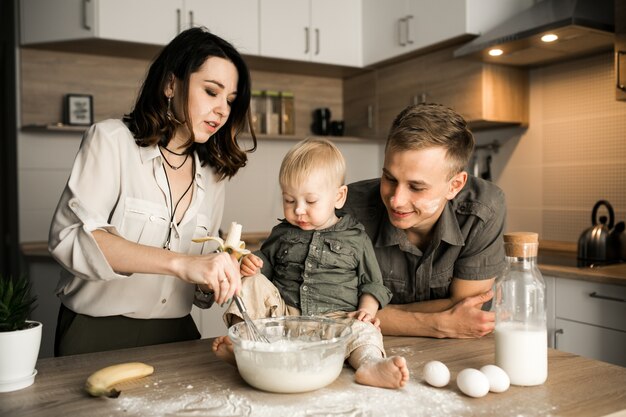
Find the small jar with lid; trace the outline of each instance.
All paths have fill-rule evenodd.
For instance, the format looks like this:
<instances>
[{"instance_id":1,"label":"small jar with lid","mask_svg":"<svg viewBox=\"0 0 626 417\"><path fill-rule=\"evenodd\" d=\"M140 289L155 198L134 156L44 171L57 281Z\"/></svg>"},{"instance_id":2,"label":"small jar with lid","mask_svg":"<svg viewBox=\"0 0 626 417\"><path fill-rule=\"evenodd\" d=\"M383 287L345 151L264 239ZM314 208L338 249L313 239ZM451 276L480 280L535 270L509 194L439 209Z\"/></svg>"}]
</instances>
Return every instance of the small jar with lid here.
<instances>
[{"instance_id":1,"label":"small jar with lid","mask_svg":"<svg viewBox=\"0 0 626 417\"><path fill-rule=\"evenodd\" d=\"M266 124L266 129L265 133L269 135L278 135L280 132L280 95L278 91L269 90L265 91L266 99L266 112L265 116Z\"/></svg>"},{"instance_id":2,"label":"small jar with lid","mask_svg":"<svg viewBox=\"0 0 626 417\"><path fill-rule=\"evenodd\" d=\"M505 272L497 279L494 299L496 319L495 328L495 363L508 374L512 385L530 386L543 384L547 378L547 321L545 283L537 265L538 243L538 234L530 232L513 232L504 234L504 243L507 265Z\"/></svg>"},{"instance_id":3,"label":"small jar with lid","mask_svg":"<svg viewBox=\"0 0 626 417\"><path fill-rule=\"evenodd\" d=\"M280 132L283 135L295 135L295 109L294 96L292 92L288 91L282 91L280 94L281 103Z\"/></svg>"},{"instance_id":4,"label":"small jar with lid","mask_svg":"<svg viewBox=\"0 0 626 417\"><path fill-rule=\"evenodd\" d=\"M262 133L262 125L261 121L263 117L263 113L262 112L264 105L262 102L262 94L260 90L252 90L251 93L250 109L251 123L251 127L255 134Z\"/></svg>"}]
</instances>

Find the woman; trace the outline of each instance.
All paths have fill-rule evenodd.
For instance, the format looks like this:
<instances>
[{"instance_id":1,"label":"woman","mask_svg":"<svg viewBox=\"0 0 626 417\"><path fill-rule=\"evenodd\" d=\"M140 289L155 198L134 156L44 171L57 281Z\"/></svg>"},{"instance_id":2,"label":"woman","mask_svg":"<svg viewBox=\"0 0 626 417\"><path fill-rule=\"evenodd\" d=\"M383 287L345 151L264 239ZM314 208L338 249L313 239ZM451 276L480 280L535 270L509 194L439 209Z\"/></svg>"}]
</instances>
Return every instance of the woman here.
<instances>
[{"instance_id":1,"label":"woman","mask_svg":"<svg viewBox=\"0 0 626 417\"><path fill-rule=\"evenodd\" d=\"M256 138L250 150L243 150L235 139L249 121L250 79L248 68L239 54L229 43L201 28L192 28L181 33L166 46L151 65L133 110L121 120L107 120L94 124L85 135L51 225L48 249L64 268L56 291L62 302L56 331L55 356L65 355L195 339L200 335L189 313L193 303L203 308L228 300L241 288L238 262L225 253L216 254L211 243L193 243L192 238L218 234L224 207L224 179L231 178L247 161L246 153L256 150Z\"/></svg>"}]
</instances>

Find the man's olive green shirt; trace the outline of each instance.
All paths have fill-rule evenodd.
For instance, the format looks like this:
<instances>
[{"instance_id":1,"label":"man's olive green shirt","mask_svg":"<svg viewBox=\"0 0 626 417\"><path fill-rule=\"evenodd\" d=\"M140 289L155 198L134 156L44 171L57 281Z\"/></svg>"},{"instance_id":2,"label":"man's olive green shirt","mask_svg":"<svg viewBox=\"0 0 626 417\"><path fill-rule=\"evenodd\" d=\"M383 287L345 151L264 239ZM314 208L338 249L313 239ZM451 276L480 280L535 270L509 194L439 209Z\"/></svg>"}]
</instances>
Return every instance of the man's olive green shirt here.
<instances>
[{"instance_id":1,"label":"man's olive green shirt","mask_svg":"<svg viewBox=\"0 0 626 417\"><path fill-rule=\"evenodd\" d=\"M334 311L355 311L358 307L360 296L365 293L372 294L378 301L381 308L388 304L391 298L391 292L383 284L382 277L371 242L364 229L351 215L345 215L334 225L326 229L305 231L290 224L285 220L273 228L269 237L255 254L263 260L264 264L261 271L277 288L286 304L300 309L303 315L318 315Z\"/></svg>"},{"instance_id":2,"label":"man's olive green shirt","mask_svg":"<svg viewBox=\"0 0 626 417\"><path fill-rule=\"evenodd\" d=\"M374 245L375 253L383 275L383 282L393 293L392 304L403 304L433 299L442 299L450 296L449 288L453 277L468 280L482 280L497 277L505 269L505 257L502 237L506 213L504 194L496 185L470 175L465 186L456 197L448 202L434 228L431 241L424 252L409 242L403 230L398 229L391 224L380 195L380 179L368 180L350 184L347 201L342 211L351 214L363 224Z\"/></svg>"}]
</instances>

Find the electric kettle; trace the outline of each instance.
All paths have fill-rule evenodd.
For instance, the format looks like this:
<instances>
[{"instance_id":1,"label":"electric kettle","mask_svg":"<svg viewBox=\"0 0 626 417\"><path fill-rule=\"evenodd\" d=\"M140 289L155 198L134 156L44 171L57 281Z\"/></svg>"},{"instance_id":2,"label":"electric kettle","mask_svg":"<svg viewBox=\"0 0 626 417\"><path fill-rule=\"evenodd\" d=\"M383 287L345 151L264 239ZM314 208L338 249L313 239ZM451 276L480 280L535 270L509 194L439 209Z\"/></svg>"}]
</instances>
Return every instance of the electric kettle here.
<instances>
[{"instance_id":1,"label":"electric kettle","mask_svg":"<svg viewBox=\"0 0 626 417\"><path fill-rule=\"evenodd\" d=\"M614 212L612 207L608 201L604 200L600 200L594 206L592 212L592 227L585 230L581 235L578 241L578 265L583 266L600 265L614 262L619 260L621 255L620 253L619 234L612 230L614 225ZM609 217L603 216L597 217L598 209L603 205L608 211Z\"/></svg>"}]
</instances>

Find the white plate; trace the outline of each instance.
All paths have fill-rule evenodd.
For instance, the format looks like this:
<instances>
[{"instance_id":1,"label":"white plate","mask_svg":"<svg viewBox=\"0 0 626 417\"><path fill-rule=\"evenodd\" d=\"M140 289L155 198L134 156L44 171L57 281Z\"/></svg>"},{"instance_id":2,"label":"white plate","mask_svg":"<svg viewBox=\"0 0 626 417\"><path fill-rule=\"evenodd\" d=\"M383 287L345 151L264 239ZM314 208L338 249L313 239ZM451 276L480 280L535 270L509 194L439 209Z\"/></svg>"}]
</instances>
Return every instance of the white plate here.
<instances>
[{"instance_id":1,"label":"white plate","mask_svg":"<svg viewBox=\"0 0 626 417\"><path fill-rule=\"evenodd\" d=\"M0 381L0 392L9 392L14 391L25 388L33 384L37 370L35 369L31 375L14 380L10 381Z\"/></svg>"}]
</instances>

